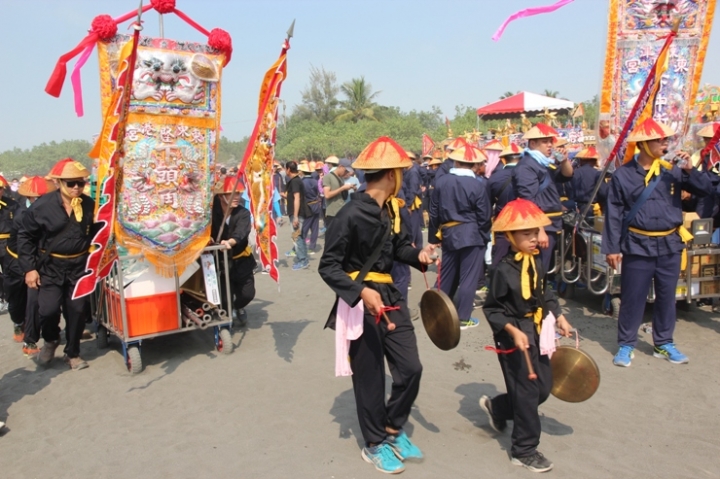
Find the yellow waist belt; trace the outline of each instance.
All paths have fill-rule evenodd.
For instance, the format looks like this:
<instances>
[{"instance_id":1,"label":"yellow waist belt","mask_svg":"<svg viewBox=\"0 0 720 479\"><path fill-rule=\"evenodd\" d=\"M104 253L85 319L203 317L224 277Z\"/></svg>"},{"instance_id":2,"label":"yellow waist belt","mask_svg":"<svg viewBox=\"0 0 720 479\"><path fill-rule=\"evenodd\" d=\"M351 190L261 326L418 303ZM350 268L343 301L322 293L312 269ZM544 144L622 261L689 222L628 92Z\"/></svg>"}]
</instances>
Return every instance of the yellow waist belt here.
<instances>
[{"instance_id":1,"label":"yellow waist belt","mask_svg":"<svg viewBox=\"0 0 720 479\"><path fill-rule=\"evenodd\" d=\"M232 260L250 256L252 253L252 248L249 244L242 252L232 257Z\"/></svg>"},{"instance_id":2,"label":"yellow waist belt","mask_svg":"<svg viewBox=\"0 0 720 479\"><path fill-rule=\"evenodd\" d=\"M0 234L0 240L4 239L8 239L10 238L10 234L8 233L2 233L4 234Z\"/></svg>"},{"instance_id":3,"label":"yellow waist belt","mask_svg":"<svg viewBox=\"0 0 720 479\"><path fill-rule=\"evenodd\" d=\"M78 258L84 255L92 252L96 250L97 249L95 246L91 246L88 250L80 253L67 255L65 254L54 253L50 253L50 256L55 258L62 259L73 259ZM45 254L45 250L41 249L40 252Z\"/></svg>"},{"instance_id":4,"label":"yellow waist belt","mask_svg":"<svg viewBox=\"0 0 720 479\"><path fill-rule=\"evenodd\" d=\"M676 232L678 233L682 241L686 244L693 239L693 236L684 226L680 225L679 227L664 231L649 231L643 230L630 226L629 231L642 235L652 237L664 237ZM687 250L683 250L681 260L681 271L686 269L687 263Z\"/></svg>"},{"instance_id":5,"label":"yellow waist belt","mask_svg":"<svg viewBox=\"0 0 720 479\"><path fill-rule=\"evenodd\" d=\"M393 279L389 273L369 272L364 279L364 281L371 282L386 284L393 284ZM351 278L351 279L355 280L360 272L358 270L353 272L347 273Z\"/></svg>"},{"instance_id":6,"label":"yellow waist belt","mask_svg":"<svg viewBox=\"0 0 720 479\"><path fill-rule=\"evenodd\" d=\"M320 199L316 200L306 203L308 204L306 205L311 205L319 203L322 200Z\"/></svg>"},{"instance_id":7,"label":"yellow waist belt","mask_svg":"<svg viewBox=\"0 0 720 479\"><path fill-rule=\"evenodd\" d=\"M412 204L411 204L409 209L412 211L417 209L421 207L422 205L422 201L419 196L418 198L416 195L415 199Z\"/></svg>"},{"instance_id":8,"label":"yellow waist belt","mask_svg":"<svg viewBox=\"0 0 720 479\"><path fill-rule=\"evenodd\" d=\"M442 230L445 228L450 228L458 225L462 223L463 222L455 221L451 221L441 225L436 234L436 237L440 240L442 240Z\"/></svg>"},{"instance_id":9,"label":"yellow waist belt","mask_svg":"<svg viewBox=\"0 0 720 479\"><path fill-rule=\"evenodd\" d=\"M557 217L562 216L563 212L561 211L559 212L553 212L545 213L546 216L551 217Z\"/></svg>"},{"instance_id":10,"label":"yellow waist belt","mask_svg":"<svg viewBox=\"0 0 720 479\"><path fill-rule=\"evenodd\" d=\"M6 250L13 258L18 259L18 255L11 250L10 249L10 248L6 246Z\"/></svg>"}]
</instances>

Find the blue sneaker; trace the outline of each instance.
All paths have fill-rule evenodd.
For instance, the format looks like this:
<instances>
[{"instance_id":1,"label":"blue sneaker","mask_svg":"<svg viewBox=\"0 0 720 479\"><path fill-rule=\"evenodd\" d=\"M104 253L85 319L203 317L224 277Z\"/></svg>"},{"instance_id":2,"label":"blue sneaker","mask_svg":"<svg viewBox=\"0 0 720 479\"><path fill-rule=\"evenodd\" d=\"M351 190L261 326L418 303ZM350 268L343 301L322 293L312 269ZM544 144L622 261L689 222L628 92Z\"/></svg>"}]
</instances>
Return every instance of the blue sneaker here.
<instances>
[{"instance_id":1,"label":"blue sneaker","mask_svg":"<svg viewBox=\"0 0 720 479\"><path fill-rule=\"evenodd\" d=\"M296 271L298 270L307 269L309 266L309 262L307 261L303 261L305 262L300 262L293 264L292 269L292 270Z\"/></svg>"},{"instance_id":2,"label":"blue sneaker","mask_svg":"<svg viewBox=\"0 0 720 479\"><path fill-rule=\"evenodd\" d=\"M617 366L624 367L628 367L631 365L631 361L634 357L634 348L630 346L622 345L619 349L613 360L613 364Z\"/></svg>"},{"instance_id":3,"label":"blue sneaker","mask_svg":"<svg viewBox=\"0 0 720 479\"><path fill-rule=\"evenodd\" d=\"M460 329L463 330L476 327L479 326L479 319L475 318L470 318L466 320L460 320Z\"/></svg>"},{"instance_id":4,"label":"blue sneaker","mask_svg":"<svg viewBox=\"0 0 720 479\"><path fill-rule=\"evenodd\" d=\"M414 459L421 460L424 456L418 447L412 443L404 431L400 430L399 435L388 435L387 442L390 446L397 457L402 461L410 459L410 460Z\"/></svg>"},{"instance_id":5,"label":"blue sneaker","mask_svg":"<svg viewBox=\"0 0 720 479\"><path fill-rule=\"evenodd\" d=\"M689 362L688 357L681 353L672 342L661 346L655 346L654 349L653 356L657 358L663 358L674 364L685 364Z\"/></svg>"},{"instance_id":6,"label":"blue sneaker","mask_svg":"<svg viewBox=\"0 0 720 479\"><path fill-rule=\"evenodd\" d=\"M403 472L405 468L401 461L397 457L390 445L386 441L375 446L369 447L365 446L362 450L362 458L367 462L373 464L378 471L390 474L397 474Z\"/></svg>"}]
</instances>

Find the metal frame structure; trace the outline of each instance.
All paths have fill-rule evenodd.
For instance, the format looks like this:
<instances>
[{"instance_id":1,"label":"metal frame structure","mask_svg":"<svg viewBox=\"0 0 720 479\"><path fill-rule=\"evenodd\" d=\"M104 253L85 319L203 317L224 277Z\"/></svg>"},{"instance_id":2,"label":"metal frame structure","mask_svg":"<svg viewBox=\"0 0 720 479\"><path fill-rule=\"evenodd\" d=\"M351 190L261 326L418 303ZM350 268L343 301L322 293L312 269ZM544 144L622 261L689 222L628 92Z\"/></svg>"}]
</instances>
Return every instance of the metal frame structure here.
<instances>
[{"instance_id":1,"label":"metal frame structure","mask_svg":"<svg viewBox=\"0 0 720 479\"><path fill-rule=\"evenodd\" d=\"M135 336L129 336L129 329L125 289L129 284L124 281L122 263L142 259L144 255L127 255L119 258L108 275L97 288L93 305L98 325L98 348L107 347L108 333L118 338L121 342L125 363L129 371L134 374L142 372L141 348L143 340L189 331L201 329L197 324L183 322L181 303L181 287L176 269L174 273L178 320L176 329ZM228 250L222 245L204 247L202 253L212 253L215 262L218 285L224 286L226 293L224 298L226 311L232 311L232 302L228 256ZM204 327L213 327L215 345L217 350L225 354L232 352L233 347L231 331L232 314L225 319L213 319ZM122 331L115 327L113 321L121 318ZM108 299L110 294L118 295L118 301ZM222 254L222 263L219 259Z\"/></svg>"}]
</instances>

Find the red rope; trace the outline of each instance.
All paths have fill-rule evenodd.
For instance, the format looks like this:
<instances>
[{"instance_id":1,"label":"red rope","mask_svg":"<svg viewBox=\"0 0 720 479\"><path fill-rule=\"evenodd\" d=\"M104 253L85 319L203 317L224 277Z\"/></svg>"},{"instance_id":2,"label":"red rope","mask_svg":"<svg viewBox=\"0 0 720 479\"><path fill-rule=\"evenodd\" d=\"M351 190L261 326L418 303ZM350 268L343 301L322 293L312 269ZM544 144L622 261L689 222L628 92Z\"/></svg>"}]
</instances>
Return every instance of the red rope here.
<instances>
[{"instance_id":1,"label":"red rope","mask_svg":"<svg viewBox=\"0 0 720 479\"><path fill-rule=\"evenodd\" d=\"M493 352L497 354L510 354L516 351L517 351L517 347L514 347L510 349L505 350L496 348L488 345L489 346L485 346L485 350Z\"/></svg>"},{"instance_id":2,"label":"red rope","mask_svg":"<svg viewBox=\"0 0 720 479\"><path fill-rule=\"evenodd\" d=\"M375 317L376 319L376 324L379 324L381 319L384 312L400 310L400 306L383 306L383 308L377 313Z\"/></svg>"}]
</instances>

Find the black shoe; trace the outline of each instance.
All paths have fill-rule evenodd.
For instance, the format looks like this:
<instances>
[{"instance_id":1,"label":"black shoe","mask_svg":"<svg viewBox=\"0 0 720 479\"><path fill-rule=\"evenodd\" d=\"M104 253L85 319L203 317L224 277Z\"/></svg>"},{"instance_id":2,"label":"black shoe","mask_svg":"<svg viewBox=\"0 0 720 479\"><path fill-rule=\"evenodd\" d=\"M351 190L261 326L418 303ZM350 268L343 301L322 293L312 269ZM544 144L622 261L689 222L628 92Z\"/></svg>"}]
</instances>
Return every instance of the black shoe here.
<instances>
[{"instance_id":1,"label":"black shoe","mask_svg":"<svg viewBox=\"0 0 720 479\"><path fill-rule=\"evenodd\" d=\"M491 399L487 395L483 395L479 400L479 404L481 408L488 416L490 426L497 432L500 433L506 429L507 425L507 421L503 419L497 419L492 412L492 404Z\"/></svg>"},{"instance_id":2,"label":"black shoe","mask_svg":"<svg viewBox=\"0 0 720 479\"><path fill-rule=\"evenodd\" d=\"M531 471L540 473L550 471L554 465L541 453L536 451L535 453L529 456L521 457L512 457L511 462L514 465L525 467Z\"/></svg>"}]
</instances>

